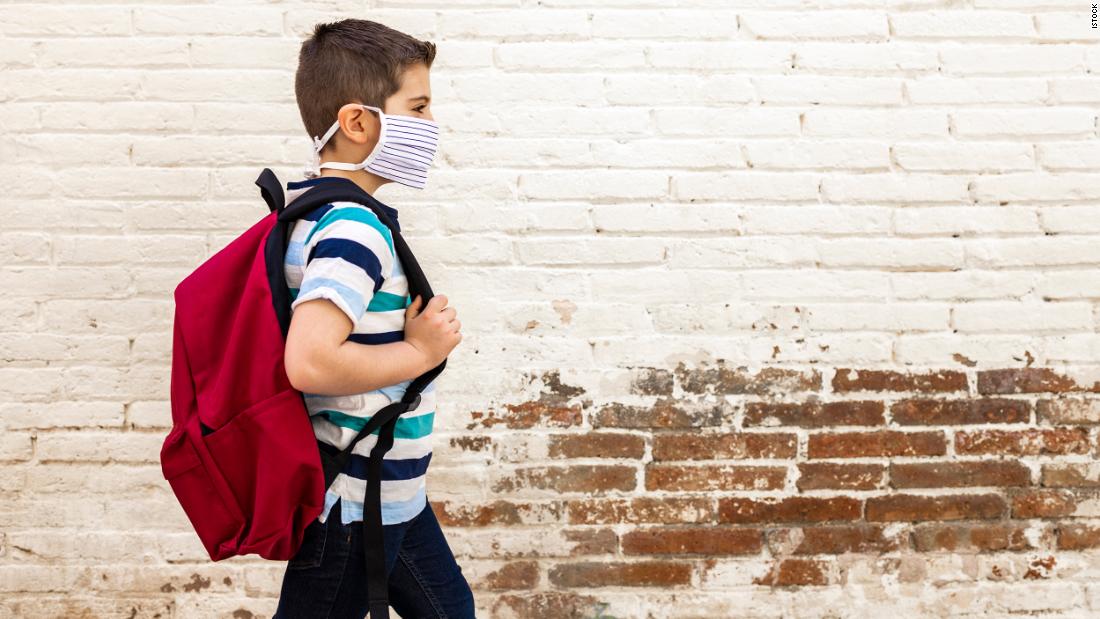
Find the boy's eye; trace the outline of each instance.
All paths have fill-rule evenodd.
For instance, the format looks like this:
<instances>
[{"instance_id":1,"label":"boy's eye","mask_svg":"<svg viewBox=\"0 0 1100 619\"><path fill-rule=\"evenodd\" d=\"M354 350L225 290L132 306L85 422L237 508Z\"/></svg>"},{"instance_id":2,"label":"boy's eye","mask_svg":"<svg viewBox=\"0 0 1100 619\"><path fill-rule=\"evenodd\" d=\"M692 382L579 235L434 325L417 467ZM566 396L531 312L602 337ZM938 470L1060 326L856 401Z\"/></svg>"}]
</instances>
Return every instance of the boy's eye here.
<instances>
[{"instance_id":1,"label":"boy's eye","mask_svg":"<svg viewBox=\"0 0 1100 619\"><path fill-rule=\"evenodd\" d=\"M413 109L418 112L423 113L424 108L428 107L425 105L427 104L419 106Z\"/></svg>"}]
</instances>

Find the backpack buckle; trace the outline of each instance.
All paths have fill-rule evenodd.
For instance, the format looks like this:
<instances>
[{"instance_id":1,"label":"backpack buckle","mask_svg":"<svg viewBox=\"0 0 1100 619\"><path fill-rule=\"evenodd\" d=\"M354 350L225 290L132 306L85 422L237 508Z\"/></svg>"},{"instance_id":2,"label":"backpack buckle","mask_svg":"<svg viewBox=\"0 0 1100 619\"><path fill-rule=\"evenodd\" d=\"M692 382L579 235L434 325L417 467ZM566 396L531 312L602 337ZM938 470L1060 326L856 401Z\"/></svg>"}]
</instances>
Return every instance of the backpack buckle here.
<instances>
[{"instance_id":1,"label":"backpack buckle","mask_svg":"<svg viewBox=\"0 0 1100 619\"><path fill-rule=\"evenodd\" d=\"M415 398L413 402L409 404L408 409L407 407L406 412L412 411L419 407L422 400L420 393L417 393Z\"/></svg>"}]
</instances>

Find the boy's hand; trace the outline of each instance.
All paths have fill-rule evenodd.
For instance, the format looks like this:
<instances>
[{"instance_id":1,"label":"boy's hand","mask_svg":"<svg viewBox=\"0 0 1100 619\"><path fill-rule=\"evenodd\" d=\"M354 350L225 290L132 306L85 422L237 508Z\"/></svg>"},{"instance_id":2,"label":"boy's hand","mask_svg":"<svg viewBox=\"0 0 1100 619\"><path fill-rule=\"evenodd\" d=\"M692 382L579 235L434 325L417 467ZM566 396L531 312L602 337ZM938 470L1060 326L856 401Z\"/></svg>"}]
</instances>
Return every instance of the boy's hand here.
<instances>
[{"instance_id":1,"label":"boy's hand","mask_svg":"<svg viewBox=\"0 0 1100 619\"><path fill-rule=\"evenodd\" d=\"M422 311L418 311L423 298L419 294L406 309L404 339L423 353L427 360L427 369L433 368L443 361L461 340L460 328L461 324L456 317L456 309L445 306L448 298L441 294L432 297Z\"/></svg>"}]
</instances>

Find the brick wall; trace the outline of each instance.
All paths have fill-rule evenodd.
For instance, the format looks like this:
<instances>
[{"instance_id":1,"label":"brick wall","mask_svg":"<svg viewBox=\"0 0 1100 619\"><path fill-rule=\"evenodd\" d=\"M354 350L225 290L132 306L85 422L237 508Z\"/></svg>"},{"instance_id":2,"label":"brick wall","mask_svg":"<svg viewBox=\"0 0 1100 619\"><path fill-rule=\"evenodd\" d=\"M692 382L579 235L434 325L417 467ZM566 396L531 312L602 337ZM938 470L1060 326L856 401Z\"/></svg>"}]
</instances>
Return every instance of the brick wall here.
<instances>
[{"instance_id":1,"label":"brick wall","mask_svg":"<svg viewBox=\"0 0 1100 619\"><path fill-rule=\"evenodd\" d=\"M433 76L433 112L444 128L438 164L424 192L387 187L378 196L396 207L436 291L450 296L466 333L444 375L428 491L485 617L975 617L1100 615L1100 305L1100 139L1100 46L1088 3L1058 0L877 3L829 0L808 11L801 2L496 2L410 2L59 3L7 4L0 8L0 163L5 174L0 353L0 615L26 617L267 617L274 610L283 564L250 557L210 563L161 474L157 454L171 418L167 400L174 284L266 212L252 182L263 166L294 179L309 155L291 88L298 43L315 22L347 16L375 19L440 44Z\"/></svg>"},{"instance_id":2,"label":"brick wall","mask_svg":"<svg viewBox=\"0 0 1100 619\"><path fill-rule=\"evenodd\" d=\"M604 381L599 402L552 371L537 377L546 387L537 400L474 413L466 430L485 429L488 437L455 437L449 445L471 459L462 474L477 474L487 492L480 502L458 495L432 503L466 553L479 582L501 594L498 605L515 616L593 616L603 603L625 616L837 616L895 609L909 616L988 615L1027 610L1085 611L1094 592L1085 579L1100 546L1097 446L1097 377L1043 368L884 370L831 367L751 369L721 360L713 365L627 368L613 380ZM540 532L553 525L556 535L498 540L496 531L510 526ZM624 588L663 590L644 602Z\"/></svg>"}]
</instances>

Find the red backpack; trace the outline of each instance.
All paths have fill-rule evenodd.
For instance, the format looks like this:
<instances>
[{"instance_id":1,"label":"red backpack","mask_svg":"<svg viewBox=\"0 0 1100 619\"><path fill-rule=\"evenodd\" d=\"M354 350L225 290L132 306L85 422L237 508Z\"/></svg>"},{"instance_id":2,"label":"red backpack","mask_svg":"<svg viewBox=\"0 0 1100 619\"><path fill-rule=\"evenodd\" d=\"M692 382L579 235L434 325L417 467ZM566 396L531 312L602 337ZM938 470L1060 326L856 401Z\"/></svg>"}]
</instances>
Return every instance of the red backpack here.
<instances>
[{"instance_id":1,"label":"red backpack","mask_svg":"<svg viewBox=\"0 0 1100 619\"><path fill-rule=\"evenodd\" d=\"M291 385L284 367L284 350L291 317L289 289L285 280L284 263L291 223L316 208L339 200L367 205L391 231L395 248L407 278L411 296L422 295L424 304L434 295L423 273L396 226L372 196L350 180L312 187L287 206L281 183L266 167L256 181L271 212L210 258L177 285L174 292L175 306L170 393L173 426L159 454L163 473L213 562L237 555L256 554L270 560L290 560L301 545L305 529L323 510L325 490L345 465L359 440L379 429L379 441L370 453L363 523L371 618L389 617L380 495L382 457L392 446L397 416L418 406L421 391L443 370L447 360L412 381L402 399L380 409L343 452L316 440L303 395Z\"/></svg>"}]
</instances>

